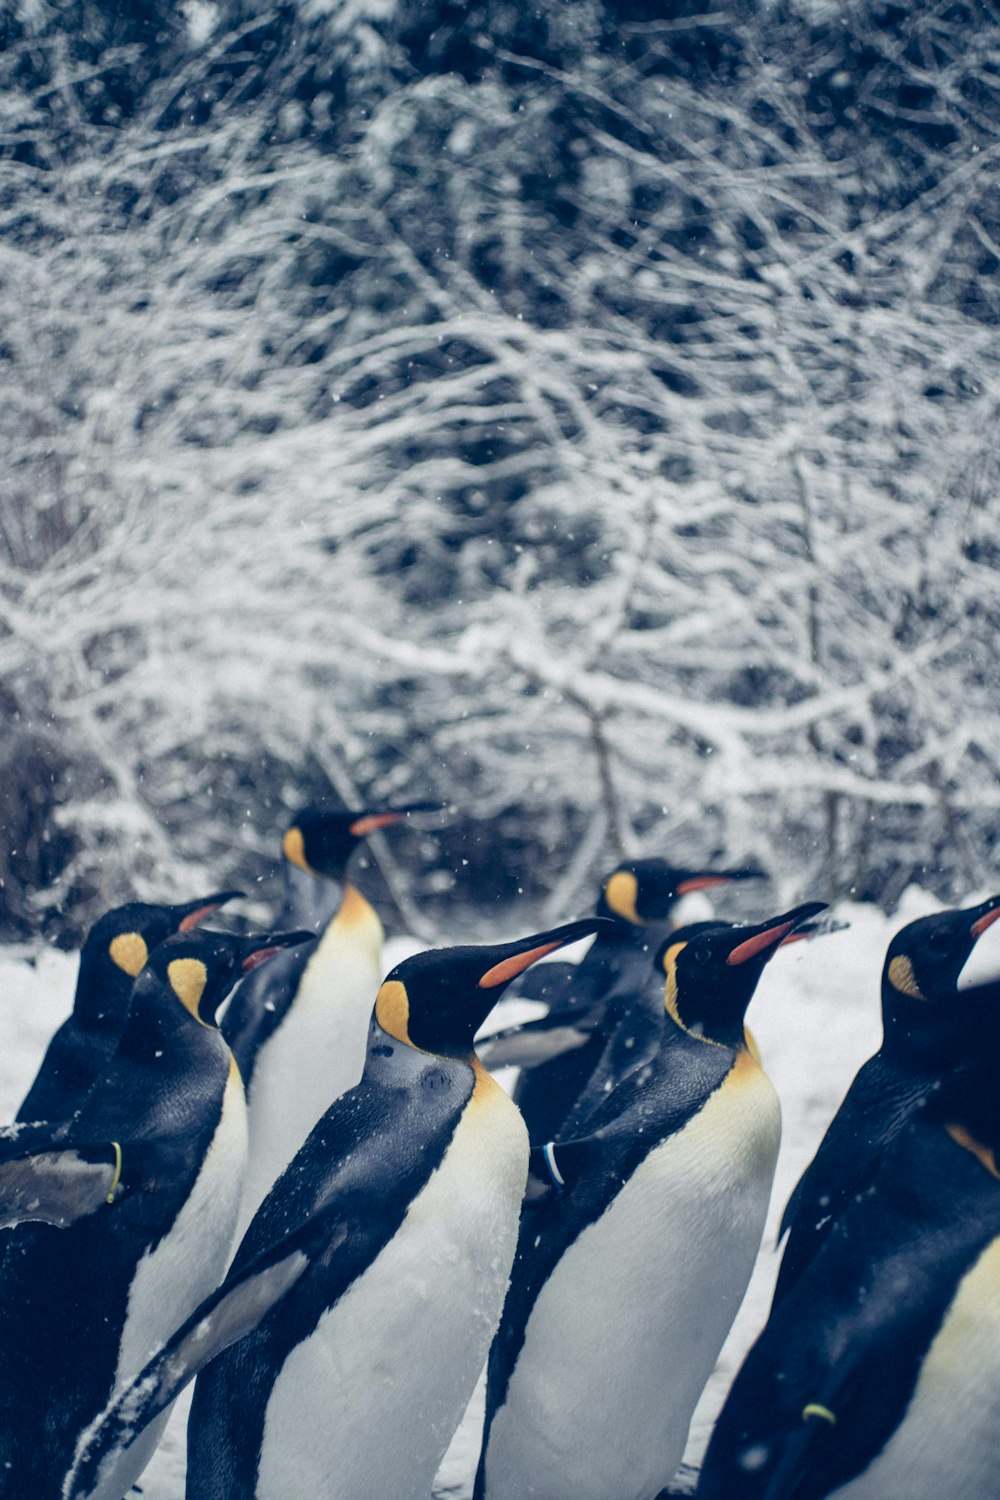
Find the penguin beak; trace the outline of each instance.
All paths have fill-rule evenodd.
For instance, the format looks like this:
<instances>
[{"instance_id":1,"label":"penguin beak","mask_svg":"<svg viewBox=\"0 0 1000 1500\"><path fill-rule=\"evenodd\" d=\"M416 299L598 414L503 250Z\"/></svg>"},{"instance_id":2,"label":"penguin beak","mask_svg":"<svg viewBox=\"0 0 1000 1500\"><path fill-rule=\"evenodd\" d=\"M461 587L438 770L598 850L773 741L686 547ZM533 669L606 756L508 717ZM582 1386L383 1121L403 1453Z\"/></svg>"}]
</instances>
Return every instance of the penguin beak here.
<instances>
[{"instance_id":1,"label":"penguin beak","mask_svg":"<svg viewBox=\"0 0 1000 1500\"><path fill-rule=\"evenodd\" d=\"M176 931L180 933L187 933L198 926L222 906L231 900L243 897L245 893L236 889L213 894L174 908L180 916Z\"/></svg>"},{"instance_id":2,"label":"penguin beak","mask_svg":"<svg viewBox=\"0 0 1000 1500\"><path fill-rule=\"evenodd\" d=\"M826 909L826 903L807 903L760 925L732 949L725 962L730 965L739 965L756 958L770 956L771 952L784 941L795 928Z\"/></svg>"},{"instance_id":3,"label":"penguin beak","mask_svg":"<svg viewBox=\"0 0 1000 1500\"><path fill-rule=\"evenodd\" d=\"M357 817L349 826L349 831L352 836L361 838L384 827L391 826L413 813L417 813L442 810L448 805L444 803L424 801L405 805L395 809L378 811L366 811L359 813Z\"/></svg>"},{"instance_id":4,"label":"penguin beak","mask_svg":"<svg viewBox=\"0 0 1000 1500\"><path fill-rule=\"evenodd\" d=\"M748 879L768 879L766 872L752 867L747 867L728 871L709 871L696 873L682 880L676 887L676 895L682 895Z\"/></svg>"},{"instance_id":5,"label":"penguin beak","mask_svg":"<svg viewBox=\"0 0 1000 1500\"><path fill-rule=\"evenodd\" d=\"M959 975L956 988L961 991L993 985L1000 981L1000 928L996 925L1000 919L1000 896L995 896L977 909L978 914L969 929L974 945Z\"/></svg>"},{"instance_id":6,"label":"penguin beak","mask_svg":"<svg viewBox=\"0 0 1000 1500\"><path fill-rule=\"evenodd\" d=\"M994 897L992 901L998 903L982 915L972 924L971 931L972 935L978 940L994 922L1000 919L1000 897Z\"/></svg>"},{"instance_id":7,"label":"penguin beak","mask_svg":"<svg viewBox=\"0 0 1000 1500\"><path fill-rule=\"evenodd\" d=\"M540 958L560 948L605 928L614 929L615 923L596 917L568 924L528 937L508 946L507 954L488 969L478 980L479 989L490 989L505 986Z\"/></svg>"},{"instance_id":8,"label":"penguin beak","mask_svg":"<svg viewBox=\"0 0 1000 1500\"><path fill-rule=\"evenodd\" d=\"M241 966L244 973L250 972L284 949L296 946L302 943L315 940L315 934L307 931L298 931L289 933L268 935L265 945L255 947L243 958ZM260 940L251 938L247 941L252 943Z\"/></svg>"},{"instance_id":9,"label":"penguin beak","mask_svg":"<svg viewBox=\"0 0 1000 1500\"><path fill-rule=\"evenodd\" d=\"M789 934L780 940L779 946L786 947L798 942L811 940L824 930L819 923L805 920L802 925L788 933Z\"/></svg>"}]
</instances>

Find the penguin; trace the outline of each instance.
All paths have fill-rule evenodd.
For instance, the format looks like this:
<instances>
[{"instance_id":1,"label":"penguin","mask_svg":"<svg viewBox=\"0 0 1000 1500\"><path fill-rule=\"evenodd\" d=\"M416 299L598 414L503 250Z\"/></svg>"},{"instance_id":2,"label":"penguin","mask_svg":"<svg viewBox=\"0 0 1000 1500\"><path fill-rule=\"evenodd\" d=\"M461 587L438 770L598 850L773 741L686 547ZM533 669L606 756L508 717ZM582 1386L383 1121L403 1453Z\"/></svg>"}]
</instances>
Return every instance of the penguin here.
<instances>
[{"instance_id":1,"label":"penguin","mask_svg":"<svg viewBox=\"0 0 1000 1500\"><path fill-rule=\"evenodd\" d=\"M734 927L732 923L707 920L678 927L662 944L648 968L644 987L618 1015L612 1015L601 1053L589 1079L575 1101L555 1139L571 1139L585 1132L587 1120L630 1072L647 1064L658 1052L663 1042L665 1027L672 1028L667 1044L676 1039L676 1031L664 1007L664 986L668 977L667 956L675 944L686 943L703 932Z\"/></svg>"},{"instance_id":2,"label":"penguin","mask_svg":"<svg viewBox=\"0 0 1000 1500\"><path fill-rule=\"evenodd\" d=\"M96 1143L110 1149L116 1161L103 1203L58 1227L50 1222L20 1224L5 1234L0 1272L0 1358L10 1377L0 1385L0 1492L6 1500L46 1500L59 1494L80 1433L103 1407L116 1385L129 1379L197 1301L215 1285L226 1264L242 1186L246 1152L246 1117L242 1085L228 1049L213 1022L215 1009L240 974L241 965L299 938L296 934L262 939L199 931L174 935L155 947L135 981L133 997L116 1054L71 1121L51 1125L46 1151L44 1123L14 1127L14 1139L59 1172L77 1175L74 1146L86 1164Z\"/></svg>"},{"instance_id":3,"label":"penguin","mask_svg":"<svg viewBox=\"0 0 1000 1500\"><path fill-rule=\"evenodd\" d=\"M512 979L537 958L600 928L593 917L508 943L430 950L394 967L377 992L362 1080L331 1106L258 1211L222 1286L201 1305L109 1409L81 1447L66 1497L120 1497L119 1466L127 1445L199 1370L188 1430L188 1500L285 1500L294 1493L329 1500L407 1500L430 1493L433 1477L480 1373L506 1292L528 1162L528 1138L518 1110L477 1060L474 1033Z\"/></svg>"},{"instance_id":4,"label":"penguin","mask_svg":"<svg viewBox=\"0 0 1000 1500\"><path fill-rule=\"evenodd\" d=\"M699 1500L887 1500L982 1500L996 1493L1000 1419L1000 1111L996 1083L1000 1062L1000 925L990 925L988 940L972 950L952 997L964 1014L960 1039L949 1037L951 1061L874 1155L865 1150L870 1170L778 1302L735 1379L706 1451L697 1492ZM906 981L912 1001L916 979Z\"/></svg>"},{"instance_id":5,"label":"penguin","mask_svg":"<svg viewBox=\"0 0 1000 1500\"><path fill-rule=\"evenodd\" d=\"M270 1188L331 1102L361 1078L372 1003L381 977L382 925L372 905L344 875L352 855L368 834L397 823L414 811L425 811L439 804L417 803L405 807L376 811L331 810L313 806L302 809L285 833L282 846L286 875L285 911L303 910L303 890L316 912L319 898L307 894L318 883L337 895L334 913L314 939L279 957L239 987L221 1027L244 1078L250 1121L250 1154L239 1227L241 1235Z\"/></svg>"},{"instance_id":6,"label":"penguin","mask_svg":"<svg viewBox=\"0 0 1000 1500\"><path fill-rule=\"evenodd\" d=\"M225 891L179 905L128 903L104 914L90 929L82 948L72 1013L53 1035L36 1076L17 1113L17 1122L69 1120L115 1052L125 1024L133 984L153 948L173 933L190 931L241 892Z\"/></svg>"},{"instance_id":7,"label":"penguin","mask_svg":"<svg viewBox=\"0 0 1000 1500\"><path fill-rule=\"evenodd\" d=\"M774 1294L775 1306L788 1293L832 1229L845 1206L864 1186L881 1152L968 1046L969 1006L982 962L990 963L990 947L980 948L981 940L1000 916L1000 894L964 910L947 910L918 919L900 930L889 943L881 980L883 1043L878 1052L861 1067L812 1161L793 1192L784 1211L780 1234L788 1234Z\"/></svg>"},{"instance_id":8,"label":"penguin","mask_svg":"<svg viewBox=\"0 0 1000 1500\"><path fill-rule=\"evenodd\" d=\"M556 1137L599 1063L610 1035L636 1004L646 1004L655 1017L662 1011L662 992L650 988L649 970L659 943L668 931L680 900L693 892L749 879L765 878L762 871L750 868L715 871L682 870L657 857L624 861L603 879L595 911L613 924L596 939L579 965L543 965L517 989L520 998L543 999L550 1004L549 1016L526 1030L525 1045L533 1050L533 1064L522 1071L513 1095L527 1123L532 1144ZM563 1046L551 1057L538 1044L547 1032L551 1043L553 1031ZM488 1065L500 1066L491 1058Z\"/></svg>"},{"instance_id":9,"label":"penguin","mask_svg":"<svg viewBox=\"0 0 1000 1500\"><path fill-rule=\"evenodd\" d=\"M627 1074L649 1061L661 1046L667 1020L663 1000L667 955L675 943L688 941L699 933L713 929L732 929L736 924L717 919L689 923L675 930L662 945L650 970L643 1003L631 1004L607 1036L602 1054L586 1086L579 1095L559 1132L557 1139L580 1133L589 1117ZM779 948L811 939L830 930L830 924L804 920L780 941ZM755 1042L747 1027L746 1035L747 1045L758 1059ZM654 996L658 1001L654 1008Z\"/></svg>"},{"instance_id":10,"label":"penguin","mask_svg":"<svg viewBox=\"0 0 1000 1500\"><path fill-rule=\"evenodd\" d=\"M476 1500L651 1500L668 1484L681 1460L692 1413L745 1292L761 1239L779 1143L780 1112L776 1093L747 1044L743 1017L764 966L788 933L823 907L813 902L751 927L715 926L666 944L665 1029L656 1058L629 1074L587 1122L587 1134L535 1150L509 1293L489 1358L484 1435L475 1489Z\"/></svg>"}]
</instances>

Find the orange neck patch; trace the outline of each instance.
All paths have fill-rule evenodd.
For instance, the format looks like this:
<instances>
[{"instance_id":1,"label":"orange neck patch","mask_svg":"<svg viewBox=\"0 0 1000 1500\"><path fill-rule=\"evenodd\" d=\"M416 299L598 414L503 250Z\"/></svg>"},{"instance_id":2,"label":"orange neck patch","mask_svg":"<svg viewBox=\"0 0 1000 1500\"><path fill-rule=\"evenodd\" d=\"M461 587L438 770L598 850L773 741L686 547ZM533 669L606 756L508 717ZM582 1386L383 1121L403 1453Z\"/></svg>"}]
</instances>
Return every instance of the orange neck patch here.
<instances>
[{"instance_id":1,"label":"orange neck patch","mask_svg":"<svg viewBox=\"0 0 1000 1500\"><path fill-rule=\"evenodd\" d=\"M1000 1179L1000 1175L994 1151L980 1142L962 1125L955 1123L946 1125L947 1133L958 1145L972 1153L989 1173L996 1178Z\"/></svg>"},{"instance_id":2,"label":"orange neck patch","mask_svg":"<svg viewBox=\"0 0 1000 1500\"><path fill-rule=\"evenodd\" d=\"M351 927L373 920L378 921L377 913L368 901L352 883L345 881L341 903L336 914L335 920L340 926Z\"/></svg>"}]
</instances>

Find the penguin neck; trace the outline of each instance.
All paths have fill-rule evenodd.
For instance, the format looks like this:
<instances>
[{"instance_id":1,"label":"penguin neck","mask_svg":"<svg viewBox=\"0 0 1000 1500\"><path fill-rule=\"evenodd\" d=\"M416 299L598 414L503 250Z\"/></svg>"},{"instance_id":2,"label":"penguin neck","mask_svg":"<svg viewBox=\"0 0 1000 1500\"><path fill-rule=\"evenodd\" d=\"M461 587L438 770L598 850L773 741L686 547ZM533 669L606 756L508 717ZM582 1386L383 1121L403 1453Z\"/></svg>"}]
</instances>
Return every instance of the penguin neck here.
<instances>
[{"instance_id":1,"label":"penguin neck","mask_svg":"<svg viewBox=\"0 0 1000 1500\"><path fill-rule=\"evenodd\" d=\"M1000 1177L1000 1100L996 1088L996 1069L989 1060L957 1071L949 1079L932 1105L935 1114L942 1119L953 1139L973 1152L994 1176Z\"/></svg>"},{"instance_id":2,"label":"penguin neck","mask_svg":"<svg viewBox=\"0 0 1000 1500\"><path fill-rule=\"evenodd\" d=\"M337 913L343 898L345 881L307 871L285 858L283 865L283 898L281 907L276 919L276 931L307 929L317 933L324 929Z\"/></svg>"},{"instance_id":3,"label":"penguin neck","mask_svg":"<svg viewBox=\"0 0 1000 1500\"><path fill-rule=\"evenodd\" d=\"M161 1080L165 1071L172 1068L182 1074L189 1069L194 1058L202 1054L207 1046L223 1042L216 1027L197 1020L174 997L147 993L137 994L120 1042L117 1055L133 1063L155 1064Z\"/></svg>"},{"instance_id":4,"label":"penguin neck","mask_svg":"<svg viewBox=\"0 0 1000 1500\"><path fill-rule=\"evenodd\" d=\"M331 949L336 949L345 939L360 952L367 953L375 966L379 966L384 935L381 921L376 911L360 891L349 881L344 881L341 900L335 915L320 937L318 955L324 955Z\"/></svg>"},{"instance_id":5,"label":"penguin neck","mask_svg":"<svg viewBox=\"0 0 1000 1500\"><path fill-rule=\"evenodd\" d=\"M719 1015L706 1017L702 1015L695 1016L688 1022L680 1013L673 1017L687 1034L710 1045L726 1048L734 1051L747 1050L748 1045L743 1013L733 1017Z\"/></svg>"},{"instance_id":6,"label":"penguin neck","mask_svg":"<svg viewBox=\"0 0 1000 1500\"><path fill-rule=\"evenodd\" d=\"M678 984L676 974L668 978L664 999L667 1016L689 1035L708 1044L737 1051L748 1050L745 1018L753 992L744 999L733 995L727 996L709 989L685 995L684 986Z\"/></svg>"},{"instance_id":7,"label":"penguin neck","mask_svg":"<svg viewBox=\"0 0 1000 1500\"><path fill-rule=\"evenodd\" d=\"M103 955L88 954L85 947L81 955L73 1008L74 1022L85 1030L97 1034L120 1032L124 1026L134 979Z\"/></svg>"},{"instance_id":8,"label":"penguin neck","mask_svg":"<svg viewBox=\"0 0 1000 1500\"><path fill-rule=\"evenodd\" d=\"M878 1053L891 1067L920 1080L932 1081L949 1073L961 1064L968 1047L968 1028L954 1024L934 1010L913 1010L918 1006L925 1009L931 1002L907 1000L904 1010L895 996L883 997L883 1041Z\"/></svg>"},{"instance_id":9,"label":"penguin neck","mask_svg":"<svg viewBox=\"0 0 1000 1500\"><path fill-rule=\"evenodd\" d=\"M422 1047L412 1040L407 1032L402 1036L382 1026L373 1014L369 1030L365 1071L376 1075L395 1070L400 1066L411 1067L417 1062L422 1067L435 1060L450 1068L454 1067L467 1069L477 1077L486 1071L471 1043L456 1045L455 1049Z\"/></svg>"}]
</instances>

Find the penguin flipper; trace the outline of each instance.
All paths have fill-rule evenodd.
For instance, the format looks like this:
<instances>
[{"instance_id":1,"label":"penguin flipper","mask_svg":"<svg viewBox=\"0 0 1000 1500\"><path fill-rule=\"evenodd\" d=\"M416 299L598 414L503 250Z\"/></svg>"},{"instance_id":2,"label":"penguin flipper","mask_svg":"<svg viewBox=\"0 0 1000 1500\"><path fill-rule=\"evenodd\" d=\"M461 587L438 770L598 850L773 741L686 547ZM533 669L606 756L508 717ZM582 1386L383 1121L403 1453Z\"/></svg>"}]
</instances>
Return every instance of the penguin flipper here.
<instances>
[{"instance_id":1,"label":"penguin flipper","mask_svg":"<svg viewBox=\"0 0 1000 1500\"><path fill-rule=\"evenodd\" d=\"M895 1257L888 1258L860 1297L856 1285L864 1273L860 1250L847 1279L837 1264L851 1240L839 1234L833 1251L826 1245L787 1301L772 1315L733 1383L705 1455L698 1491L707 1500L821 1500L864 1471L889 1440L912 1396L920 1360L932 1333L925 1300L900 1298ZM924 1262L933 1263L933 1237ZM924 1267L917 1265L916 1285Z\"/></svg>"},{"instance_id":2,"label":"penguin flipper","mask_svg":"<svg viewBox=\"0 0 1000 1500\"><path fill-rule=\"evenodd\" d=\"M26 1222L43 1222L62 1228L94 1212L105 1204L113 1202L120 1174L121 1152L110 1143L99 1146L74 1146L58 1151L38 1152L0 1164L0 1229Z\"/></svg>"},{"instance_id":3,"label":"penguin flipper","mask_svg":"<svg viewBox=\"0 0 1000 1500\"><path fill-rule=\"evenodd\" d=\"M809 1191L809 1181L812 1169L808 1166L798 1181L787 1201L781 1219L777 1238L778 1244L791 1229L803 1206Z\"/></svg>"},{"instance_id":4,"label":"penguin flipper","mask_svg":"<svg viewBox=\"0 0 1000 1500\"><path fill-rule=\"evenodd\" d=\"M811 1402L804 1409L801 1424L787 1442L781 1457L775 1467L761 1496L761 1500L797 1500L810 1494L812 1486L808 1486L809 1471L820 1461L823 1451L835 1440L833 1430L837 1424L833 1407L827 1403L835 1399L830 1391L825 1391L826 1400Z\"/></svg>"},{"instance_id":5,"label":"penguin flipper","mask_svg":"<svg viewBox=\"0 0 1000 1500\"><path fill-rule=\"evenodd\" d=\"M879 1356L892 1358L892 1348L876 1334L874 1354L863 1336L844 1339L840 1355L829 1364L833 1324L817 1331L819 1344L794 1347L795 1320L780 1310L781 1340L767 1339L767 1330L751 1351L728 1396L703 1462L698 1492L708 1500L820 1500L863 1469L884 1441L893 1419L886 1416L879 1387L885 1367ZM847 1317L840 1324L861 1335L863 1320ZM786 1332L789 1338L782 1357L777 1359L773 1343L783 1343Z\"/></svg>"},{"instance_id":6,"label":"penguin flipper","mask_svg":"<svg viewBox=\"0 0 1000 1500\"><path fill-rule=\"evenodd\" d=\"M486 1067L493 1069L508 1066L534 1068L586 1044L597 1023L597 1017L574 1016L572 1022L562 1013L552 1013L531 1021L499 1031L477 1042L477 1052Z\"/></svg>"},{"instance_id":7,"label":"penguin flipper","mask_svg":"<svg viewBox=\"0 0 1000 1500\"><path fill-rule=\"evenodd\" d=\"M82 1500L96 1493L104 1493L118 1456L141 1436L146 1427L173 1402L179 1393L213 1359L255 1329L329 1245L333 1232L329 1215L321 1215L255 1259L206 1297L134 1379L123 1388L79 1438L72 1468L63 1485L62 1500Z\"/></svg>"},{"instance_id":8,"label":"penguin flipper","mask_svg":"<svg viewBox=\"0 0 1000 1500\"><path fill-rule=\"evenodd\" d=\"M28 1122L6 1127L0 1133L0 1229L31 1221L63 1227L97 1210L102 1204L113 1201L121 1173L122 1148L114 1142L82 1143L72 1140L68 1123Z\"/></svg>"},{"instance_id":9,"label":"penguin flipper","mask_svg":"<svg viewBox=\"0 0 1000 1500\"><path fill-rule=\"evenodd\" d=\"M787 1201L780 1224L779 1240L788 1233L774 1292L773 1306L783 1301L821 1249L851 1202L864 1192L879 1169L885 1152L905 1125L923 1091L901 1089L888 1074L878 1054L861 1067L813 1157Z\"/></svg>"},{"instance_id":10,"label":"penguin flipper","mask_svg":"<svg viewBox=\"0 0 1000 1500\"><path fill-rule=\"evenodd\" d=\"M529 1168L525 1199L529 1207L534 1207L569 1192L592 1170L599 1153L599 1147L592 1138L586 1137L565 1142L548 1142L541 1146L532 1148L529 1155Z\"/></svg>"}]
</instances>

